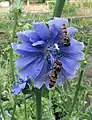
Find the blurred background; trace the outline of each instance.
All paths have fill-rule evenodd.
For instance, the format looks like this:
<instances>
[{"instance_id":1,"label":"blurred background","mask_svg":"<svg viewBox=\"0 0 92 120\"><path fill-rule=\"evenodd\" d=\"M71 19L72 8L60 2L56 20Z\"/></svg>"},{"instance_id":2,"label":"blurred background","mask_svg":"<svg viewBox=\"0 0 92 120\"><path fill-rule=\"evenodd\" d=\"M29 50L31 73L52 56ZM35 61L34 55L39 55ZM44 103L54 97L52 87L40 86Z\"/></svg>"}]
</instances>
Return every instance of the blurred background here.
<instances>
[{"instance_id":1,"label":"blurred background","mask_svg":"<svg viewBox=\"0 0 92 120\"><path fill-rule=\"evenodd\" d=\"M80 41L83 41L85 45L85 50L89 40L91 40L90 44L90 48L89 48L87 57L88 59L88 66L85 72L83 80L81 86L79 94L77 103L73 112L73 117L71 118L67 117L67 115L70 109L72 100L74 95L78 77L73 81L70 81L70 86L69 90L67 86L63 87L59 87L55 90L57 91L50 92L50 95L49 94L45 93L43 99L43 106L42 110L43 114L43 120L92 120L92 0L66 0L66 1L61 18L62 17L68 18L70 26L72 26L78 28L79 30L76 34L76 39ZM14 16L12 12L12 10L15 5L15 1L14 0L10 0L4 1L6 0L0 0L0 87L0 101L3 107L4 112L6 116L6 120L10 120L11 115L13 110L14 101L13 100L12 89L12 85L13 81L10 79L12 79L10 62L10 46L12 31L12 29L14 21ZM32 29L32 23L34 22L38 22L42 21L46 22L51 19L52 13L53 15L53 10L55 6L55 0L49 0L51 1L45 0L23 0L22 3L22 12L18 18L17 29L16 31L22 31L28 29ZM24 99L21 99L25 96L22 94L20 94L17 99L17 104L15 116L15 120L25 120L24 115ZM27 108L27 112L28 120L35 120L35 108L34 97L33 95L26 100ZM14 52L14 62L17 57L18 57ZM2 120L1 109L0 111L0 116L1 116L0 120ZM15 42L17 39L15 35L15 37ZM15 70L15 76L16 74L16 68Z\"/></svg>"}]
</instances>

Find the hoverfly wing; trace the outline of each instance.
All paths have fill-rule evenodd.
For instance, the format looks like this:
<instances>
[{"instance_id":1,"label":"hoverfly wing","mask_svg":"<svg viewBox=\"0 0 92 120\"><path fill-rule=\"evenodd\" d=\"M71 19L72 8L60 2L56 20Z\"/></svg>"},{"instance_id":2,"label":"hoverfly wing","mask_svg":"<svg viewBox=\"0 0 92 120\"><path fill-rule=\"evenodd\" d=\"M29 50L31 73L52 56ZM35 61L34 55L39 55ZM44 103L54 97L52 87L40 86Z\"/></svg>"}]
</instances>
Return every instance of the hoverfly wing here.
<instances>
[{"instance_id":1,"label":"hoverfly wing","mask_svg":"<svg viewBox=\"0 0 92 120\"><path fill-rule=\"evenodd\" d=\"M49 77L50 77L52 70L50 70L50 71L43 75L42 78L45 79Z\"/></svg>"},{"instance_id":2,"label":"hoverfly wing","mask_svg":"<svg viewBox=\"0 0 92 120\"><path fill-rule=\"evenodd\" d=\"M62 78L61 73L59 73L57 78L57 82L59 85L60 87L62 84Z\"/></svg>"},{"instance_id":3,"label":"hoverfly wing","mask_svg":"<svg viewBox=\"0 0 92 120\"><path fill-rule=\"evenodd\" d=\"M55 28L59 35L60 33L61 35L61 29L59 28L54 24L52 26Z\"/></svg>"},{"instance_id":4,"label":"hoverfly wing","mask_svg":"<svg viewBox=\"0 0 92 120\"><path fill-rule=\"evenodd\" d=\"M64 73L62 75L63 87L65 91L69 90L67 89L70 88L70 84L68 79L67 78Z\"/></svg>"},{"instance_id":5,"label":"hoverfly wing","mask_svg":"<svg viewBox=\"0 0 92 120\"><path fill-rule=\"evenodd\" d=\"M57 26L53 24L53 27L57 30L58 34L60 37L60 39L63 39L62 32L63 31L59 28L57 28ZM60 42L63 43L63 41Z\"/></svg>"}]
</instances>

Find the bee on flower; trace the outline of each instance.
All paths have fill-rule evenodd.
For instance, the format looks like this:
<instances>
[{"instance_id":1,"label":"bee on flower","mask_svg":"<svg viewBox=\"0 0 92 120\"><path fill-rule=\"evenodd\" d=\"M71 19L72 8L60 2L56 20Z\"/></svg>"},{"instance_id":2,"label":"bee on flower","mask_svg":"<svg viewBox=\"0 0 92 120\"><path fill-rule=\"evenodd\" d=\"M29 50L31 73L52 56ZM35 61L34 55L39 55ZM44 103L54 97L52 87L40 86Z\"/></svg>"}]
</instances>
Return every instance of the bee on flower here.
<instances>
[{"instance_id":1,"label":"bee on flower","mask_svg":"<svg viewBox=\"0 0 92 120\"><path fill-rule=\"evenodd\" d=\"M22 78L28 77L33 81L34 87L39 88L39 89L45 84L48 89L55 88L56 84L57 85L61 86L63 83L63 78L69 79L73 79L75 76L80 66L81 61L85 58L84 57L83 51L84 45L82 42L78 42L74 37L75 33L77 30L77 29L73 27L69 27L68 22L68 20L63 18L55 18L52 20L48 21L48 26L44 23L42 22L33 24L34 31L30 30L26 30L22 32L18 32L17 35L19 39L23 41L23 43L12 43L12 47L20 56L16 61L15 63L17 68L20 68L18 72L18 75ZM62 26L65 25L67 28L67 33L68 37L66 36L61 37L60 31L62 30ZM67 46L61 42L59 42L63 39L66 40L64 43L67 43ZM68 42L66 41L68 40L64 38L67 37L69 41ZM16 94L16 89L15 92Z\"/></svg>"}]
</instances>

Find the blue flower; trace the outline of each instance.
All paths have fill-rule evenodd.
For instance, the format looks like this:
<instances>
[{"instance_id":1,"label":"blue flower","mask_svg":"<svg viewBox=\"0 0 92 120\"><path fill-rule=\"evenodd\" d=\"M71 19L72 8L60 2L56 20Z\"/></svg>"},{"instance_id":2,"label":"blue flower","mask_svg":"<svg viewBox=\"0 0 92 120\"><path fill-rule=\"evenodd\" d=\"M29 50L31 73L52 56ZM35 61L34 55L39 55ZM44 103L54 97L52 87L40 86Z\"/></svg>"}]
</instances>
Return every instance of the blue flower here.
<instances>
[{"instance_id":1,"label":"blue flower","mask_svg":"<svg viewBox=\"0 0 92 120\"><path fill-rule=\"evenodd\" d=\"M74 37L75 33L77 30L76 28L68 26L68 20L63 18L54 18L54 19L49 21L48 23L48 27L45 23L42 22L33 24L34 31L28 30L26 30L22 32L17 33L18 38L24 42L22 43L12 43L12 47L20 56L16 61L16 66L21 69L18 72L19 75L24 78L25 77L29 77L34 83L34 87L41 88L44 83L49 89L49 84L50 80L51 72L55 63L55 60L58 59L61 61L62 65L62 67L58 77L57 81L54 87L56 86L56 84L61 85L62 85L63 81L63 79L73 79L71 78L75 77L76 73L80 66L80 62L84 59L84 55L82 51L84 47L84 45L82 42L78 42ZM66 47L62 44L60 44L60 36L62 28L62 24L65 24L67 27L67 31L70 39L71 45L68 47ZM24 84L22 85L24 85L23 87L26 85Z\"/></svg>"},{"instance_id":2,"label":"blue flower","mask_svg":"<svg viewBox=\"0 0 92 120\"><path fill-rule=\"evenodd\" d=\"M13 92L14 96L15 96L22 92L22 91L28 84L29 79L25 78L24 79L20 78L19 78L17 83L13 86Z\"/></svg>"}]
</instances>

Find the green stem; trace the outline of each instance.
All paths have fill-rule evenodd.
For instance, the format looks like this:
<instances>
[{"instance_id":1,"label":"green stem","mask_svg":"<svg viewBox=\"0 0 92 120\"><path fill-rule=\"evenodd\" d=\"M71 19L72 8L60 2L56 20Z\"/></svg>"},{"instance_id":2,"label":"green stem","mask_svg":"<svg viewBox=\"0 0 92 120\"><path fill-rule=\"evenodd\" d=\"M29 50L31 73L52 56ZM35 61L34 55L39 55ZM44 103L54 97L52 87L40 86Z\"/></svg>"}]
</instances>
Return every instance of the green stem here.
<instances>
[{"instance_id":1,"label":"green stem","mask_svg":"<svg viewBox=\"0 0 92 120\"><path fill-rule=\"evenodd\" d=\"M65 0L56 0L56 3L53 14L53 17L61 17L61 16L65 2Z\"/></svg>"},{"instance_id":2,"label":"green stem","mask_svg":"<svg viewBox=\"0 0 92 120\"><path fill-rule=\"evenodd\" d=\"M83 76L83 74L85 70L84 68L80 71L79 78L77 85L75 94L71 108L70 112L68 113L71 115L77 100L78 95L80 88L81 83ZM89 39L85 53L85 58L87 59L88 50L89 50L92 38L91 39L91 35L90 34L90 39ZM83 62L81 66L82 66L83 68L84 64Z\"/></svg>"},{"instance_id":3,"label":"green stem","mask_svg":"<svg viewBox=\"0 0 92 120\"><path fill-rule=\"evenodd\" d=\"M89 50L92 40L92 35L90 34L89 33L90 39L88 39L88 42L87 47L85 52L85 56L87 60L88 55L87 57L88 51Z\"/></svg>"},{"instance_id":4,"label":"green stem","mask_svg":"<svg viewBox=\"0 0 92 120\"><path fill-rule=\"evenodd\" d=\"M77 100L78 95L80 88L81 83L83 76L84 70L81 70L80 72L79 79L77 85L75 94L71 108L70 113L69 111L69 115L71 115L75 105Z\"/></svg>"},{"instance_id":5,"label":"green stem","mask_svg":"<svg viewBox=\"0 0 92 120\"><path fill-rule=\"evenodd\" d=\"M1 88L1 84L0 86L0 107L2 115L4 119L5 120L5 116L2 106L1 99L1 95L2 91Z\"/></svg>"},{"instance_id":6,"label":"green stem","mask_svg":"<svg viewBox=\"0 0 92 120\"><path fill-rule=\"evenodd\" d=\"M42 119L41 110L41 99L42 95L41 97L42 89L37 89L36 87L35 91L36 101L36 120L41 120Z\"/></svg>"},{"instance_id":7,"label":"green stem","mask_svg":"<svg viewBox=\"0 0 92 120\"><path fill-rule=\"evenodd\" d=\"M26 99L25 97L24 101L25 113L25 120L27 120L27 108L26 103Z\"/></svg>"},{"instance_id":8,"label":"green stem","mask_svg":"<svg viewBox=\"0 0 92 120\"><path fill-rule=\"evenodd\" d=\"M10 60L11 72L11 76L12 84L15 80L14 68L13 57L13 51L11 46L10 53ZM18 12L14 11L14 23L12 35L12 38L11 42L15 41L14 40L14 39L16 32L17 21L18 19L17 13ZM14 103L13 111L12 115L11 120L14 120L14 116L16 108L16 98L15 96Z\"/></svg>"},{"instance_id":9,"label":"green stem","mask_svg":"<svg viewBox=\"0 0 92 120\"><path fill-rule=\"evenodd\" d=\"M12 115L11 120L14 120L14 116L16 109L16 98L18 97L15 97L14 102L13 112Z\"/></svg>"},{"instance_id":10,"label":"green stem","mask_svg":"<svg viewBox=\"0 0 92 120\"><path fill-rule=\"evenodd\" d=\"M14 41L14 38L16 34L16 30L17 24L18 16L16 11L14 11L14 23L12 36L12 41ZM15 7L15 9L16 9L16 8Z\"/></svg>"},{"instance_id":11,"label":"green stem","mask_svg":"<svg viewBox=\"0 0 92 120\"><path fill-rule=\"evenodd\" d=\"M2 107L2 103L0 106L0 107L2 115L4 119L5 120L6 120L4 112Z\"/></svg>"},{"instance_id":12,"label":"green stem","mask_svg":"<svg viewBox=\"0 0 92 120\"><path fill-rule=\"evenodd\" d=\"M13 56L13 50L11 46L10 53L10 62L11 70L11 74L12 82L15 81L14 69ZM17 14L18 13L14 12L14 25L13 29L11 42L15 41L14 40L14 39L16 32L17 20L18 19Z\"/></svg>"}]
</instances>

